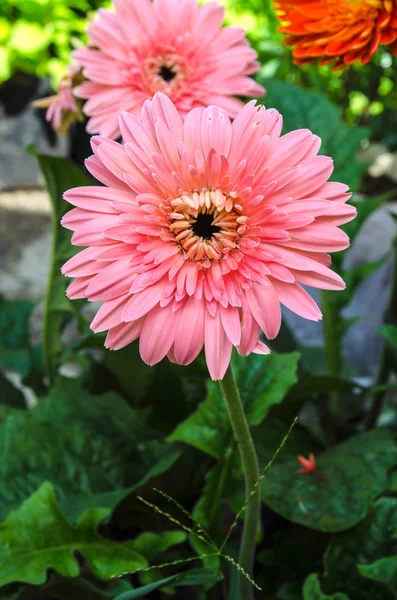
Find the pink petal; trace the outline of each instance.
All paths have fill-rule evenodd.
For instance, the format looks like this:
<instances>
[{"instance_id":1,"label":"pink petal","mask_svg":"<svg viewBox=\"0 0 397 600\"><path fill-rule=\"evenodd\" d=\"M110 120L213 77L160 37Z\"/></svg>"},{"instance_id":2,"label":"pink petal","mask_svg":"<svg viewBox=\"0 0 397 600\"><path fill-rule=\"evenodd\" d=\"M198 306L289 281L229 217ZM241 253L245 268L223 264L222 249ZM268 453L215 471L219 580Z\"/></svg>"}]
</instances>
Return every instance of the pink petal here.
<instances>
[{"instance_id":1,"label":"pink petal","mask_svg":"<svg viewBox=\"0 0 397 600\"><path fill-rule=\"evenodd\" d=\"M198 300L193 297L189 297L180 311L180 318L176 328L174 348L174 352L175 362L182 365L190 364L199 354L204 344L204 323L206 308L206 304L204 300Z\"/></svg>"},{"instance_id":2,"label":"pink petal","mask_svg":"<svg viewBox=\"0 0 397 600\"><path fill-rule=\"evenodd\" d=\"M238 308L235 308L230 306L226 308L221 305L219 309L223 328L227 336L231 343L235 346L239 346L241 341L241 325L239 312Z\"/></svg>"},{"instance_id":3,"label":"pink petal","mask_svg":"<svg viewBox=\"0 0 397 600\"><path fill-rule=\"evenodd\" d=\"M279 297L281 303L295 313L304 318L315 321L318 321L322 319L322 315L320 310L315 302L307 292L297 284L289 284L276 280L273 283L275 289Z\"/></svg>"},{"instance_id":4,"label":"pink petal","mask_svg":"<svg viewBox=\"0 0 397 600\"><path fill-rule=\"evenodd\" d=\"M129 298L129 293L109 301L108 301L103 304L98 311L90 326L95 333L102 332L113 328L122 323L121 316L124 307Z\"/></svg>"},{"instance_id":5,"label":"pink petal","mask_svg":"<svg viewBox=\"0 0 397 600\"><path fill-rule=\"evenodd\" d=\"M222 380L230 362L232 350L232 344L228 339L223 328L219 311L213 317L207 309L205 316L205 353L207 366L212 380Z\"/></svg>"},{"instance_id":6,"label":"pink petal","mask_svg":"<svg viewBox=\"0 0 397 600\"><path fill-rule=\"evenodd\" d=\"M122 319L125 321L134 321L145 315L159 303L161 298L163 287L163 282L159 282L146 288L142 291L133 295L131 299L128 302L122 314Z\"/></svg>"},{"instance_id":7,"label":"pink petal","mask_svg":"<svg viewBox=\"0 0 397 600\"><path fill-rule=\"evenodd\" d=\"M201 134L204 156L207 156L210 150L213 149L218 153L223 155L227 158L230 150L232 135L232 127L228 116L226 112L216 107L211 106L204 110L201 125Z\"/></svg>"},{"instance_id":8,"label":"pink petal","mask_svg":"<svg viewBox=\"0 0 397 600\"><path fill-rule=\"evenodd\" d=\"M245 295L242 295L242 330L241 343L237 348L238 354L245 356L251 353L257 345L260 332L260 327L254 319Z\"/></svg>"},{"instance_id":9,"label":"pink petal","mask_svg":"<svg viewBox=\"0 0 397 600\"><path fill-rule=\"evenodd\" d=\"M281 312L280 303L276 292L274 283L268 285L254 284L251 289L246 289L245 294L250 308L256 321L258 323L268 339L272 339L276 337L279 331L281 324Z\"/></svg>"},{"instance_id":10,"label":"pink petal","mask_svg":"<svg viewBox=\"0 0 397 600\"><path fill-rule=\"evenodd\" d=\"M173 312L171 306L161 307L158 305L149 312L146 318L141 332L139 349L142 358L145 363L152 366L156 364L166 356L170 349L174 341L176 330L180 315L180 311Z\"/></svg>"},{"instance_id":11,"label":"pink petal","mask_svg":"<svg viewBox=\"0 0 397 600\"><path fill-rule=\"evenodd\" d=\"M123 323L109 330L108 334L105 341L105 347L114 350L118 350L126 346L131 343L139 337L145 318L143 318L131 323Z\"/></svg>"}]
</instances>

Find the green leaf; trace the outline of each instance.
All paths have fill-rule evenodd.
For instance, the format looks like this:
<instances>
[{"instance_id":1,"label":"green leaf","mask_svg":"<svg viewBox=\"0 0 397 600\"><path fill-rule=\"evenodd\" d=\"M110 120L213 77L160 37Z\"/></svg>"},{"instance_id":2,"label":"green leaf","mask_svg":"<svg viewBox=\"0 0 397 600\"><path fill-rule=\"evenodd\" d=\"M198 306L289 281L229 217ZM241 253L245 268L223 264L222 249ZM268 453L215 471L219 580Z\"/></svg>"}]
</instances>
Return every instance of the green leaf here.
<instances>
[{"instance_id":1,"label":"green leaf","mask_svg":"<svg viewBox=\"0 0 397 600\"><path fill-rule=\"evenodd\" d=\"M281 354L273 353L267 356L260 356L252 354L247 357L234 356L232 362L241 396L244 403L248 421L252 425L257 425L261 422L272 405L280 403L291 386L296 380L296 371L299 355L295 353L289 354ZM225 403L219 383L210 381L206 400L200 404L195 413L179 425L169 437L170 441L182 441L195 447L217 458L223 458L226 451L233 443L230 424Z\"/></svg>"},{"instance_id":2,"label":"green leaf","mask_svg":"<svg viewBox=\"0 0 397 600\"><path fill-rule=\"evenodd\" d=\"M319 531L330 532L342 531L354 526L366 516L374 500L386 489L388 481L388 472L397 462L397 451L392 434L385 430L377 430L358 435L339 445L318 455L316 460L318 469L327 479L327 482L313 475L309 476L296 473L299 464L296 459L282 464L274 464L268 472L262 487L262 500L275 511L291 521Z\"/></svg>"},{"instance_id":3,"label":"green leaf","mask_svg":"<svg viewBox=\"0 0 397 600\"><path fill-rule=\"evenodd\" d=\"M332 104L324 95L283 82L272 79L263 82L267 92L263 100L267 108L276 108L282 114L284 125L283 132L286 133L299 128L307 128L321 137L322 141L321 153L333 158L335 167L332 179L348 185L353 191L357 189L361 178L368 166L364 163L359 163L356 157L363 141L368 135L368 130L360 127L351 127L341 119L341 110Z\"/></svg>"},{"instance_id":4,"label":"green leaf","mask_svg":"<svg viewBox=\"0 0 397 600\"><path fill-rule=\"evenodd\" d=\"M397 348L397 326L393 325L382 325L379 329L379 333L395 348Z\"/></svg>"},{"instance_id":5,"label":"green leaf","mask_svg":"<svg viewBox=\"0 0 397 600\"><path fill-rule=\"evenodd\" d=\"M312 574L306 578L303 588L303 600L349 600L348 596L343 593L338 593L330 595L324 594L321 589L319 578L317 574Z\"/></svg>"},{"instance_id":6,"label":"green leaf","mask_svg":"<svg viewBox=\"0 0 397 600\"><path fill-rule=\"evenodd\" d=\"M134 547L137 552L145 557L148 561L152 561L156 556L176 545L183 543L186 539L186 534L182 531L166 531L161 534L157 534L150 532L141 533L134 541Z\"/></svg>"},{"instance_id":7,"label":"green leaf","mask_svg":"<svg viewBox=\"0 0 397 600\"><path fill-rule=\"evenodd\" d=\"M261 423L272 406L281 403L291 386L297 382L297 369L300 353L279 354L274 352L267 356L253 354L248 357L241 357L233 363L241 397L246 409L247 419L250 425L257 425Z\"/></svg>"},{"instance_id":8,"label":"green leaf","mask_svg":"<svg viewBox=\"0 0 397 600\"><path fill-rule=\"evenodd\" d=\"M147 425L148 410L134 410L118 394L110 393L99 396L91 396L73 380L59 379L47 398L43 398L33 410L21 412L13 411L0 429L0 441L4 438L4 448L0 462L0 514L3 519L10 509L15 508L42 483L48 479L54 486L63 512L71 520L75 520L86 510L93 508L113 509L125 496L146 483L153 477L162 473L175 463L181 451L154 438L156 434Z\"/></svg>"},{"instance_id":9,"label":"green leaf","mask_svg":"<svg viewBox=\"0 0 397 600\"><path fill-rule=\"evenodd\" d=\"M77 304L69 301L66 297L66 289L69 283L68 279L62 275L61 268L66 261L80 250L72 247L70 241L71 233L59 224L63 216L70 209L70 205L63 200L63 195L65 191L73 187L90 185L91 181L83 171L72 162L67 159L49 156L37 155L37 159L43 174L50 197L52 206L52 253L51 264L47 289L43 322L43 345L44 359L47 375L52 383L55 378L62 349L60 338L60 331L66 319L76 314Z\"/></svg>"},{"instance_id":10,"label":"green leaf","mask_svg":"<svg viewBox=\"0 0 397 600\"><path fill-rule=\"evenodd\" d=\"M395 533L397 525L397 498L381 498L374 505L366 519L353 529L333 537L325 556L325 571L324 586L331 591L342 590L353 597L361 600L391 600L395 597L397 590L396 586L397 544Z\"/></svg>"},{"instance_id":11,"label":"green leaf","mask_svg":"<svg viewBox=\"0 0 397 600\"><path fill-rule=\"evenodd\" d=\"M203 568L201 569L193 569L184 573L173 575L131 591L116 597L115 600L133 600L144 597L155 590L172 584L173 587L189 587L205 585L216 583L220 578L220 572L216 570Z\"/></svg>"},{"instance_id":12,"label":"green leaf","mask_svg":"<svg viewBox=\"0 0 397 600\"><path fill-rule=\"evenodd\" d=\"M392 586L393 589L397 591L397 554L393 556L380 559L369 565L357 565L361 575L370 579Z\"/></svg>"},{"instance_id":13,"label":"green leaf","mask_svg":"<svg viewBox=\"0 0 397 600\"><path fill-rule=\"evenodd\" d=\"M0 298L0 367L11 369L18 372L24 377L29 373L31 364L29 337L29 328L28 326L31 313L35 305L31 302L25 301L7 301Z\"/></svg>"},{"instance_id":14,"label":"green leaf","mask_svg":"<svg viewBox=\"0 0 397 600\"><path fill-rule=\"evenodd\" d=\"M71 526L63 516L57 505L53 488L49 483L44 483L18 510L11 513L0 529L0 585L2 586L15 582L22 582L37 585L43 584L46 580L48 569L52 569L66 577L77 577L80 572L80 565L74 553L83 555L94 575L101 579L106 580L147 567L147 561L131 547L131 542L121 543L102 538L95 532L104 515L102 510L93 510L85 514L76 527Z\"/></svg>"}]
</instances>

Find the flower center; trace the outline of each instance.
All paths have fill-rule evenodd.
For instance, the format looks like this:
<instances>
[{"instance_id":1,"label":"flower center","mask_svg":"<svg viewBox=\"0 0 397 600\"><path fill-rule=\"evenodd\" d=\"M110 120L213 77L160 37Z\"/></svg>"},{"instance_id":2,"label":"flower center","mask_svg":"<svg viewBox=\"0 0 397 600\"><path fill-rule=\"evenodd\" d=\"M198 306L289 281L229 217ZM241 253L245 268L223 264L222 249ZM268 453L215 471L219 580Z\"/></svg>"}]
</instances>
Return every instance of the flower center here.
<instances>
[{"instance_id":1,"label":"flower center","mask_svg":"<svg viewBox=\"0 0 397 600\"><path fill-rule=\"evenodd\" d=\"M148 57L143 64L142 73L142 79L148 91L152 94L160 91L175 99L185 90L185 83L188 72L187 66L182 58L174 54L170 54L164 53L157 56Z\"/></svg>"},{"instance_id":2,"label":"flower center","mask_svg":"<svg viewBox=\"0 0 397 600\"><path fill-rule=\"evenodd\" d=\"M165 82L169 82L173 80L176 76L176 72L173 68L168 65L162 65L159 70L158 73L159 77L161 77Z\"/></svg>"},{"instance_id":3,"label":"flower center","mask_svg":"<svg viewBox=\"0 0 397 600\"><path fill-rule=\"evenodd\" d=\"M235 199L219 190L204 190L204 191L185 194L171 201L169 212L170 230L174 236L175 241L179 244L187 259L205 262L213 260L219 260L238 246L239 236L245 232L248 217L241 215L242 206L235 202Z\"/></svg>"},{"instance_id":4,"label":"flower center","mask_svg":"<svg viewBox=\"0 0 397 600\"><path fill-rule=\"evenodd\" d=\"M195 222L193 223L192 228L193 234L206 240L210 240L214 234L218 232L219 228L215 225L213 225L214 218L212 214L206 213L199 213Z\"/></svg>"}]
</instances>

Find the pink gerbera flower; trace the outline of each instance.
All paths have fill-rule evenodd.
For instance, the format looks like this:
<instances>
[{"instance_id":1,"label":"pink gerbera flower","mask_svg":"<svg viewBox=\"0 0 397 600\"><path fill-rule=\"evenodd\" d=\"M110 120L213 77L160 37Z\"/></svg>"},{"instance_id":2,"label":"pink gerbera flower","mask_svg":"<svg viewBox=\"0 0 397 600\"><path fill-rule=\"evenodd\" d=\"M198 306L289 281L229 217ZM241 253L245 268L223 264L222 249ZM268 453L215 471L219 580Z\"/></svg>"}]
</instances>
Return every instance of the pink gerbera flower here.
<instances>
[{"instance_id":1,"label":"pink gerbera flower","mask_svg":"<svg viewBox=\"0 0 397 600\"><path fill-rule=\"evenodd\" d=\"M146 363L154 365L167 355L171 361L184 365L191 363L204 346L208 368L213 380L222 378L229 363L233 345L241 355L269 352L268 348L259 340L261 329L269 340L277 335L281 322L280 303L307 319L320 320L320 310L301 284L327 289L344 289L344 284L340 277L328 268L331 262L327 253L345 249L350 244L347 235L336 227L354 218L355 209L345 203L350 196L345 185L327 181L333 170L332 159L318 155L320 139L307 130L298 130L280 137L282 118L276 110L268 110L252 101L242 109L232 124L225 111L217 107L192 109L183 123L173 103L164 94L157 94L153 100L145 102L140 119L124 112L119 119L124 145L99 137L92 139L94 155L87 160L87 169L107 187L94 186L72 189L65 194L66 200L75 206L63 219L63 225L75 231L71 241L76 246L89 246L66 263L62 273L77 279L68 288L68 297L104 302L90 326L96 332L108 330L105 347L118 350L140 337L140 353Z\"/></svg>"},{"instance_id":2,"label":"pink gerbera flower","mask_svg":"<svg viewBox=\"0 0 397 600\"><path fill-rule=\"evenodd\" d=\"M225 10L214 1L199 7L195 0L114 0L115 13L100 9L98 19L88 28L89 43L87 48L74 51L74 58L81 64L86 81L74 93L87 101L83 111L90 117L87 128L88 133L97 133L115 139L120 135L118 120L121 111L127 111L139 115L144 101L160 91L168 95L183 116L194 107L215 104L225 109L232 118L236 115L242 104L234 95L257 97L263 95L264 89L247 76L258 71L259 64L256 60L256 53L247 43L244 30L230 27L221 28Z\"/></svg>"}]
</instances>

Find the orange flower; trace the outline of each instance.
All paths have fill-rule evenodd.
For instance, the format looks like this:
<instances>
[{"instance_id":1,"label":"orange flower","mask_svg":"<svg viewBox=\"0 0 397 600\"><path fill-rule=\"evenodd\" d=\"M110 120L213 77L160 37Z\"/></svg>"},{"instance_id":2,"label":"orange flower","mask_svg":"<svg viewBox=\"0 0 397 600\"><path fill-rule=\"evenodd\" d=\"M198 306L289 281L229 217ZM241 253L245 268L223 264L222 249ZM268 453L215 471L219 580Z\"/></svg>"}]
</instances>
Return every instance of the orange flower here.
<instances>
[{"instance_id":1,"label":"orange flower","mask_svg":"<svg viewBox=\"0 0 397 600\"><path fill-rule=\"evenodd\" d=\"M297 470L298 474L308 475L312 475L316 476L323 481L327 482L329 480L317 469L315 455L311 452L308 459L307 459L300 455L297 456L297 460L301 463L302 468Z\"/></svg>"},{"instance_id":2,"label":"orange flower","mask_svg":"<svg viewBox=\"0 0 397 600\"><path fill-rule=\"evenodd\" d=\"M320 58L320 65L335 63L334 71L358 60L364 65L370 60L381 44L390 45L390 51L397 55L397 0L276 0L276 6L282 25L279 30L287 34L286 43L294 46L293 54L295 64L303 64Z\"/></svg>"}]
</instances>

